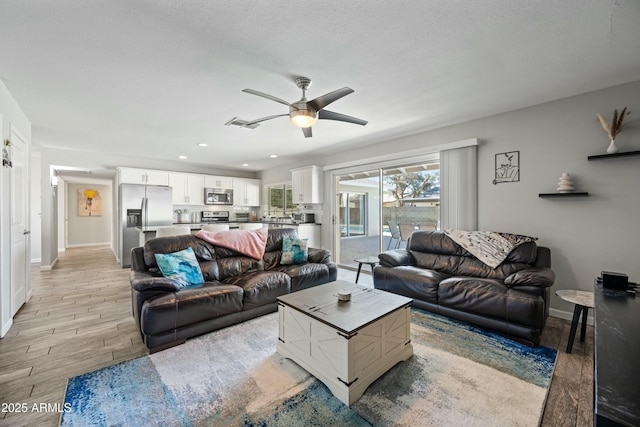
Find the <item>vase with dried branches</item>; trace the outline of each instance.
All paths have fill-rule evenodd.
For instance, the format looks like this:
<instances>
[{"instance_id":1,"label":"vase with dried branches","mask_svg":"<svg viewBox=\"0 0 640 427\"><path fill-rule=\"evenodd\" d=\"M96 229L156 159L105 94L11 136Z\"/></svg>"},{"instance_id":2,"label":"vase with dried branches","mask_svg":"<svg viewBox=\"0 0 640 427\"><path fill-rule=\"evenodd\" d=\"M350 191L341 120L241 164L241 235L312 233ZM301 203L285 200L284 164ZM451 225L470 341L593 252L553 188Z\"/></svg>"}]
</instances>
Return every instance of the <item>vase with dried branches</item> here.
<instances>
[{"instance_id":1,"label":"vase with dried branches","mask_svg":"<svg viewBox=\"0 0 640 427\"><path fill-rule=\"evenodd\" d=\"M607 149L607 153L612 154L618 152L618 147L615 142L615 138L622 130L624 126L623 122L626 115L631 114L627 111L627 107L624 107L619 115L617 108L614 112L613 118L611 124L608 123L601 114L597 113L597 117L601 125L609 137L610 141L609 147Z\"/></svg>"}]
</instances>

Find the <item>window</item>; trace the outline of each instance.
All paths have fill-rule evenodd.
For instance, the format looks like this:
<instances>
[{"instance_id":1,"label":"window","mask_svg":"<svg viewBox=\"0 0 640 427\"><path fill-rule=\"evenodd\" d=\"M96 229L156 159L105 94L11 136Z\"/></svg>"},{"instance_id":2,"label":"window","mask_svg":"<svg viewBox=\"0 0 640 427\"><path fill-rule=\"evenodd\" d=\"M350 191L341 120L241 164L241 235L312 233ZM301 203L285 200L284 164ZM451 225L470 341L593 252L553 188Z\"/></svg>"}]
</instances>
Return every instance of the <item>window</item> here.
<instances>
[{"instance_id":1,"label":"window","mask_svg":"<svg viewBox=\"0 0 640 427\"><path fill-rule=\"evenodd\" d=\"M268 211L269 215L284 215L289 214L297 210L297 205L293 203L292 186L291 184L283 184L280 185L268 187L268 201L269 199Z\"/></svg>"}]
</instances>

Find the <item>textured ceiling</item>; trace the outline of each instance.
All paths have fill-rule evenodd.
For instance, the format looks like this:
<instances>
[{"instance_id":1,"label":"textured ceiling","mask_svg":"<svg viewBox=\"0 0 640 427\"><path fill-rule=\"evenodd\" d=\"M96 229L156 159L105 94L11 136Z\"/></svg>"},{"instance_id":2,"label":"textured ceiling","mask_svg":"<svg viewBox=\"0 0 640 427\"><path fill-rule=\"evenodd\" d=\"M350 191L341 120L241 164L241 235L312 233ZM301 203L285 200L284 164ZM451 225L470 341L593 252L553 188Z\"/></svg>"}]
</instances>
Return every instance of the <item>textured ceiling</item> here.
<instances>
[{"instance_id":1,"label":"textured ceiling","mask_svg":"<svg viewBox=\"0 0 640 427\"><path fill-rule=\"evenodd\" d=\"M363 146L398 136L444 126L640 79L640 3L636 0L565 0L561 1L501 0L468 1L414 0L389 2L272 0L268 1L148 1L4 0L0 4L0 77L33 124L33 145L102 153L128 153L132 156L178 161L178 155L187 155L185 162L237 169L262 170L308 156ZM285 117L267 121L253 131L223 125L234 116L247 120L288 112L284 105L240 91L247 87L294 102L302 95L292 80L298 75L314 80L306 95L311 99L345 85L356 91L332 104L328 109L370 121L366 127L332 121L319 121L313 129L314 137L307 139Z\"/></svg>"}]
</instances>

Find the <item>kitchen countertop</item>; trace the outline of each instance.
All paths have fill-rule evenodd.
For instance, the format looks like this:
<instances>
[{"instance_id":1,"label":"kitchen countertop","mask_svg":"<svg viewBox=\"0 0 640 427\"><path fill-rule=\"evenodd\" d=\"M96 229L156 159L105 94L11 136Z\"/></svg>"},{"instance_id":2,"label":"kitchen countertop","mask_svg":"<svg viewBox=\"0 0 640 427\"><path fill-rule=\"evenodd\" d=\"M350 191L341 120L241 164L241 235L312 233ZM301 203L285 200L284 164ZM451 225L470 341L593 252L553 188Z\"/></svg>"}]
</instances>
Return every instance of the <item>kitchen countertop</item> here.
<instances>
[{"instance_id":1,"label":"kitchen countertop","mask_svg":"<svg viewBox=\"0 0 640 427\"><path fill-rule=\"evenodd\" d=\"M242 223L258 223L272 225L278 225L283 226L296 227L302 225L319 225L321 224L309 223L305 223L299 224L268 221L229 221L228 223L224 222L221 224L228 224L232 227L235 225ZM172 225L185 225L189 226L193 230L201 229L203 225L208 224L213 224L217 222L199 222L197 223L175 223ZM135 228L142 232L156 232L160 228L169 227L167 226L147 226L145 227L141 226Z\"/></svg>"}]
</instances>

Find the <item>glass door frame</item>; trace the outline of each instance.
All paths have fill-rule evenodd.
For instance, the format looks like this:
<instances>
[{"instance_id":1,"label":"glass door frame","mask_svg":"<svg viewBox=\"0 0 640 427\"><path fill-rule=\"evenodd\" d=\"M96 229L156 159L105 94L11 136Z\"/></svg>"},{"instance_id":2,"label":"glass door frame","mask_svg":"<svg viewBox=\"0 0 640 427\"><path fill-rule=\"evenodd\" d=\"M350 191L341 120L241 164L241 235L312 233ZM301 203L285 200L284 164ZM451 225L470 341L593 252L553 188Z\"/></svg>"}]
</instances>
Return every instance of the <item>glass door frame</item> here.
<instances>
[{"instance_id":1,"label":"glass door frame","mask_svg":"<svg viewBox=\"0 0 640 427\"><path fill-rule=\"evenodd\" d=\"M343 236L341 230L341 237L364 236L368 235L367 226L368 228L369 222L368 214L369 209L367 205L368 201L368 194L365 192L340 192L338 196L342 199L346 195L345 217L344 222L346 229L346 235ZM351 233L352 218L350 204L353 196L361 196L361 204L360 202L361 209L359 221L363 228L362 233L354 234ZM341 212L339 212L338 219L342 226ZM342 206L342 201L341 199L339 207L341 210Z\"/></svg>"},{"instance_id":2,"label":"glass door frame","mask_svg":"<svg viewBox=\"0 0 640 427\"><path fill-rule=\"evenodd\" d=\"M340 263L341 257L341 242L342 234L340 224L340 198L342 194L354 194L356 193L341 192L339 188L340 184L340 177L343 176L377 169L378 187L377 195L379 200L381 200L382 194L382 185L380 185L381 174L382 169L376 168L358 167L347 172L333 173L331 181L332 185L332 192L335 196L331 209L333 221L332 222L332 234L333 239L332 246L333 259L341 268L353 268ZM377 247L378 254L382 246L382 225L379 219L377 227L379 231L378 248ZM377 202L376 207L378 211L378 218L381 218L382 210L382 204ZM365 226L371 226L369 218L365 218ZM365 216L371 212L371 208L366 208ZM365 200L369 199L365 196Z\"/></svg>"},{"instance_id":3,"label":"glass door frame","mask_svg":"<svg viewBox=\"0 0 640 427\"><path fill-rule=\"evenodd\" d=\"M368 164L366 163L343 168L330 169L328 181L331 185L330 194L333 194L329 208L332 221L330 234L332 239L330 247L334 256L332 258L340 267L344 267L339 263L341 255L340 245L341 241L341 232L339 222L340 195L339 186L339 180L341 176L377 170L379 182L378 191L378 198L379 202L377 205L379 220L378 227L379 231L378 252L379 253L387 249L383 247L384 243L383 229L384 225L383 220L383 174L385 169L393 169L407 165L414 165L424 163L428 163L439 162L440 155L439 151L435 151L416 156L397 158Z\"/></svg>"}]
</instances>

